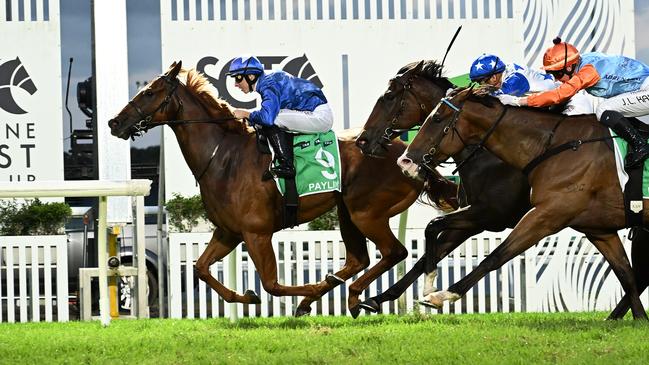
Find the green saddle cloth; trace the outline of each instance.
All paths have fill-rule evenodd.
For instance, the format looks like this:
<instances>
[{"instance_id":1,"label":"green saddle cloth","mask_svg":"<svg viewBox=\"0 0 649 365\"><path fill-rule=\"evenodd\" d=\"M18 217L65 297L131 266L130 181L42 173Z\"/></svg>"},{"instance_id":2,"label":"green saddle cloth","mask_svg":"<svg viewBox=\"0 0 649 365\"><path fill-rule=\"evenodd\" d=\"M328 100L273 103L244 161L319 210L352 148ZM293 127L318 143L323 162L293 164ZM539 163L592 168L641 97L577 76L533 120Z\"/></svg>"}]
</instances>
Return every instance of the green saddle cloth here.
<instances>
[{"instance_id":1,"label":"green saddle cloth","mask_svg":"<svg viewBox=\"0 0 649 365\"><path fill-rule=\"evenodd\" d=\"M311 134L300 134L294 136L294 162L296 170L296 176L295 180L297 188L298 195L302 196L333 191L340 191L341 181L341 167L339 146L334 131L330 131L325 133ZM284 196L285 190L285 184L284 179L280 178L275 179L279 190Z\"/></svg>"}]
</instances>

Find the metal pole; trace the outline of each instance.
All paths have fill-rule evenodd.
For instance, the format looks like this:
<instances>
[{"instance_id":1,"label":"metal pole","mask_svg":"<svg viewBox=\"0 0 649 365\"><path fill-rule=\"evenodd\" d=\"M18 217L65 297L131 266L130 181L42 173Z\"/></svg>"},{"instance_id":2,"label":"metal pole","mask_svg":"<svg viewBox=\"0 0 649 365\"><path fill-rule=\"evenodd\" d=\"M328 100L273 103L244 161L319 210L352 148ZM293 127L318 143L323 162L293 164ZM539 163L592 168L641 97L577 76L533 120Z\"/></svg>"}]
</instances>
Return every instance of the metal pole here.
<instances>
[{"instance_id":1,"label":"metal pole","mask_svg":"<svg viewBox=\"0 0 649 365\"><path fill-rule=\"evenodd\" d=\"M98 235L97 239L98 245L97 249L98 253L99 279L100 303L100 315L102 326L109 326L110 322L108 291L107 272L107 201L107 196L100 196L99 199Z\"/></svg>"},{"instance_id":2,"label":"metal pole","mask_svg":"<svg viewBox=\"0 0 649 365\"><path fill-rule=\"evenodd\" d=\"M398 231L398 240L403 244L406 239L406 233L408 214L408 210L406 210L400 214L399 226ZM398 300L398 305L399 313L403 315L406 311L405 295L401 295ZM397 280L403 277L405 273L405 262L402 262L397 265Z\"/></svg>"},{"instance_id":3,"label":"metal pole","mask_svg":"<svg viewBox=\"0 0 649 365\"><path fill-rule=\"evenodd\" d=\"M236 262L237 252L236 247L229 255L229 282L228 284L231 289L237 291L236 284L236 277L237 273ZM237 303L229 303L230 307L230 322L236 322L238 318Z\"/></svg>"},{"instance_id":4,"label":"metal pole","mask_svg":"<svg viewBox=\"0 0 649 365\"><path fill-rule=\"evenodd\" d=\"M165 181L164 148L164 128L161 134L159 164L158 191L158 203L157 226L157 259L158 281L158 304L159 318L165 318L165 280L166 278L164 269L163 269L165 261L166 253L163 247L163 213L165 198Z\"/></svg>"},{"instance_id":5,"label":"metal pole","mask_svg":"<svg viewBox=\"0 0 649 365\"><path fill-rule=\"evenodd\" d=\"M136 200L135 229L134 240L136 252L137 276L137 312L134 314L139 318L149 318L149 308L148 297L146 291L148 281L145 252L146 248L144 221L144 196L138 196L134 199Z\"/></svg>"}]
</instances>

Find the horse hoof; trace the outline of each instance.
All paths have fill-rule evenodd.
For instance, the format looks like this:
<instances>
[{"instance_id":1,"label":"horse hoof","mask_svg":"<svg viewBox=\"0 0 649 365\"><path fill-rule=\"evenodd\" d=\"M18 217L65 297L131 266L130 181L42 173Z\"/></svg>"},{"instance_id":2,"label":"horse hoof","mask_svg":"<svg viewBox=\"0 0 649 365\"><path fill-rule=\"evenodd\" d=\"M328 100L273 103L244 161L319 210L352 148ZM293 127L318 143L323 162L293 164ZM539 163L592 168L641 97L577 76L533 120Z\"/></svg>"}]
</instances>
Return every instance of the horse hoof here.
<instances>
[{"instance_id":1,"label":"horse hoof","mask_svg":"<svg viewBox=\"0 0 649 365\"><path fill-rule=\"evenodd\" d=\"M360 308L359 305L355 305L357 306L351 307L349 309L351 316L355 319L359 316L360 312Z\"/></svg>"},{"instance_id":2,"label":"horse hoof","mask_svg":"<svg viewBox=\"0 0 649 365\"><path fill-rule=\"evenodd\" d=\"M332 285L337 286L344 283L345 281L341 278L333 274L329 273L327 273L325 277L325 281L329 284Z\"/></svg>"},{"instance_id":3,"label":"horse hoof","mask_svg":"<svg viewBox=\"0 0 649 365\"><path fill-rule=\"evenodd\" d=\"M422 301L418 301L419 304L425 307L436 309L442 309L442 307L441 305L437 305L432 303L425 300L420 300Z\"/></svg>"},{"instance_id":4,"label":"horse hoof","mask_svg":"<svg viewBox=\"0 0 649 365\"><path fill-rule=\"evenodd\" d=\"M370 298L369 298L359 304L359 307L372 313L377 313L379 310L379 304L374 299Z\"/></svg>"},{"instance_id":5,"label":"horse hoof","mask_svg":"<svg viewBox=\"0 0 649 365\"><path fill-rule=\"evenodd\" d=\"M246 290L244 294L244 297L248 298L250 301L249 305L250 304L261 304L261 300L258 295L254 291L250 290Z\"/></svg>"},{"instance_id":6,"label":"horse hoof","mask_svg":"<svg viewBox=\"0 0 649 365\"><path fill-rule=\"evenodd\" d=\"M310 306L306 308L298 307L297 307L294 314L295 317L301 317L306 315L310 315L311 311L311 307Z\"/></svg>"}]
</instances>

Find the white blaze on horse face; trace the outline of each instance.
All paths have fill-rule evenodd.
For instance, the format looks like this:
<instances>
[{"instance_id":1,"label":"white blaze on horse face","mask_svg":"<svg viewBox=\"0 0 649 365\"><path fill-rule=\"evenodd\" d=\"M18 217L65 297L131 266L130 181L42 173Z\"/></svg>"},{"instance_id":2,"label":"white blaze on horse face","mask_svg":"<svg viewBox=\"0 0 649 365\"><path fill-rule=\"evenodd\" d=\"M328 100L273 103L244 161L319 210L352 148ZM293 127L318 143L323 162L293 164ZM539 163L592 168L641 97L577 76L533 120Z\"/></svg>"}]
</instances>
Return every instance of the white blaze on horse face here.
<instances>
[{"instance_id":1,"label":"white blaze on horse face","mask_svg":"<svg viewBox=\"0 0 649 365\"><path fill-rule=\"evenodd\" d=\"M418 168L417 164L412 163L411 159L407 157L408 150L406 149L402 155L397 159L397 164L407 176L412 177L416 177L417 175L417 168Z\"/></svg>"}]
</instances>

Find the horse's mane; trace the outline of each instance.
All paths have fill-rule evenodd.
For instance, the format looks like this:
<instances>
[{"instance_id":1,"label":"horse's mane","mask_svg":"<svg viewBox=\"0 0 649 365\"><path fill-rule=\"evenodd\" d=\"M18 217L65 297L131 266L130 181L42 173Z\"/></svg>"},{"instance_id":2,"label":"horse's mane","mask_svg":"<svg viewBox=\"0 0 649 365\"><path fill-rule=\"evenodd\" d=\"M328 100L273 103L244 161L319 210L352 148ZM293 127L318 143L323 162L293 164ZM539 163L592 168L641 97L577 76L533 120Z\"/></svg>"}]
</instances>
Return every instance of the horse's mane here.
<instances>
[{"instance_id":1,"label":"horse's mane","mask_svg":"<svg viewBox=\"0 0 649 365\"><path fill-rule=\"evenodd\" d=\"M186 76L186 87L190 92L204 103L210 116L215 118L232 117L232 120L220 122L226 130L241 134L247 134L252 132L252 129L247 127L245 123L234 118L233 109L226 101L217 96L216 90L205 76L201 73L194 69L184 70L180 71ZM223 116L222 110L225 114Z\"/></svg>"},{"instance_id":2,"label":"horse's mane","mask_svg":"<svg viewBox=\"0 0 649 365\"><path fill-rule=\"evenodd\" d=\"M443 65L439 64L434 60L424 60L422 70L417 74L433 82L444 90L457 87L449 80L444 76L440 76L443 72ZM399 75L404 73L414 68L419 62L413 62L408 64L401 68L398 72Z\"/></svg>"}]
</instances>

